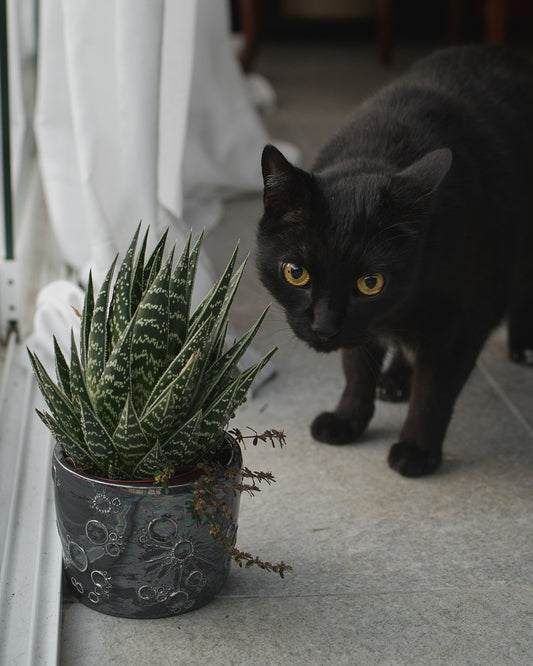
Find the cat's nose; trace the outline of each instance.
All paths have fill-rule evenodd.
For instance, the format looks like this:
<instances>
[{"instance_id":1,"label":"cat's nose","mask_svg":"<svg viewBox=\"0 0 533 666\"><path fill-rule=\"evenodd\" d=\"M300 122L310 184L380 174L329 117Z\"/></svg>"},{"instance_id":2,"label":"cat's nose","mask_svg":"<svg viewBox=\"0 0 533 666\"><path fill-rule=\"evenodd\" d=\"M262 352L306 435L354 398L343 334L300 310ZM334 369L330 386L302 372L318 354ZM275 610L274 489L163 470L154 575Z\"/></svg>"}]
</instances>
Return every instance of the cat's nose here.
<instances>
[{"instance_id":1,"label":"cat's nose","mask_svg":"<svg viewBox=\"0 0 533 666\"><path fill-rule=\"evenodd\" d=\"M311 328L315 335L322 341L328 341L332 339L338 332L337 328L332 326L324 327L316 327L314 324Z\"/></svg>"},{"instance_id":2,"label":"cat's nose","mask_svg":"<svg viewBox=\"0 0 533 666\"><path fill-rule=\"evenodd\" d=\"M323 302L319 302L315 307L313 321L311 325L312 330L321 340L326 341L331 339L339 332L338 319L338 315L328 307L327 303Z\"/></svg>"}]
</instances>

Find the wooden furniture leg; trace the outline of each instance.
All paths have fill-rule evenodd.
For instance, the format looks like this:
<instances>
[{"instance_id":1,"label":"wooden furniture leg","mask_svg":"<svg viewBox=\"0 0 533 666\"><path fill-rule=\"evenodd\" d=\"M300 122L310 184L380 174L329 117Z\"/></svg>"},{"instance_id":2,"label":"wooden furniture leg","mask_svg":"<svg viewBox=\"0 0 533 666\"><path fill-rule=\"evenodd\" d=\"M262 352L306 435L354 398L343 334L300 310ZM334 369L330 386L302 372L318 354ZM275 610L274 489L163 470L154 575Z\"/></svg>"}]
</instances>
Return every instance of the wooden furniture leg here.
<instances>
[{"instance_id":1,"label":"wooden furniture leg","mask_svg":"<svg viewBox=\"0 0 533 666\"><path fill-rule=\"evenodd\" d=\"M377 0L377 31L378 51L380 59L384 64L390 64L392 56L392 32L393 10L393 0Z\"/></svg>"},{"instance_id":2,"label":"wooden furniture leg","mask_svg":"<svg viewBox=\"0 0 533 666\"><path fill-rule=\"evenodd\" d=\"M508 25L509 0L486 0L484 7L484 41L487 43L502 43L506 40Z\"/></svg>"},{"instance_id":3,"label":"wooden furniture leg","mask_svg":"<svg viewBox=\"0 0 533 666\"><path fill-rule=\"evenodd\" d=\"M260 36L263 0L239 0L239 18L241 31L244 37L244 44L239 56L242 68L244 72L248 72L258 47Z\"/></svg>"}]
</instances>

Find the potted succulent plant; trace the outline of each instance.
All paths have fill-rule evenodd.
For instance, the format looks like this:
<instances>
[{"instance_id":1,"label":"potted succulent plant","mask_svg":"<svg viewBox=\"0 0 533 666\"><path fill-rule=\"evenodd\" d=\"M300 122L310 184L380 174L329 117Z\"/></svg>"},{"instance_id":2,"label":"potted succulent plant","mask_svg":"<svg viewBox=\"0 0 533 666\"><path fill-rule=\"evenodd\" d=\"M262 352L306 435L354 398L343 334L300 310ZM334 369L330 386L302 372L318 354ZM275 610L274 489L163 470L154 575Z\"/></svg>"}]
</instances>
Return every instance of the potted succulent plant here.
<instances>
[{"instance_id":1,"label":"potted succulent plant","mask_svg":"<svg viewBox=\"0 0 533 666\"><path fill-rule=\"evenodd\" d=\"M240 490L257 491L256 481L271 480L269 474L255 474L242 467L241 431L226 432L227 423L275 349L242 373L235 368L261 325L266 310L244 336L226 350L227 315L245 265L234 272L237 248L220 278L191 315L191 300L202 239L187 243L174 267L172 251L164 261L165 233L147 259L147 231L138 249L140 225L113 281L116 258L96 295L90 274L80 321L79 346L73 333L68 362L54 337L56 381L52 379L39 359L29 350L33 371L49 412L37 412L56 439L52 465L58 528L63 548L64 569L73 591L83 603L102 612L125 617L162 617L181 613L205 604L217 593L226 579L231 558L243 565L256 564L284 575L287 564L272 565L235 548ZM284 443L283 432L268 431L252 439ZM245 484L243 477L252 477L252 483Z\"/></svg>"}]
</instances>

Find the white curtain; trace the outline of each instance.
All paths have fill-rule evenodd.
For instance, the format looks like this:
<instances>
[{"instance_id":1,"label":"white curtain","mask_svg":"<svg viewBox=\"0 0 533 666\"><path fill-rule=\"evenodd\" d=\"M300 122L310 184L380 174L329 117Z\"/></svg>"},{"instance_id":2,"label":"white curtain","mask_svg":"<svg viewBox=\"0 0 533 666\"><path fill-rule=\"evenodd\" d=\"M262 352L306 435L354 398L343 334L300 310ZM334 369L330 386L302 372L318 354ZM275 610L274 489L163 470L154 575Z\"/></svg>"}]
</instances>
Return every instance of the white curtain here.
<instances>
[{"instance_id":1,"label":"white curtain","mask_svg":"<svg viewBox=\"0 0 533 666\"><path fill-rule=\"evenodd\" d=\"M152 242L170 225L170 239L183 243L191 228L198 233L219 221L223 196L261 189L260 154L269 138L249 96L247 84L233 50L228 21L229 6L226 0L40 0L37 102L34 122L40 168L50 221L64 259L84 282L90 266L98 283L117 251L124 251L139 221L150 225ZM79 306L81 294L72 284L49 284L39 295L31 344L41 356L51 352L51 330L55 333L62 347L68 347L69 323L76 325L70 305ZM213 284L210 268L204 257L197 280L196 301Z\"/></svg>"},{"instance_id":2,"label":"white curtain","mask_svg":"<svg viewBox=\"0 0 533 666\"><path fill-rule=\"evenodd\" d=\"M190 220L184 219L185 225L212 226L213 202L218 202L222 192L260 188L259 155L268 138L260 120L247 95L244 81L231 48L226 1L214 0L41 0L37 105L35 121L39 159L50 217L56 238L67 262L84 275L90 264L97 275L104 271L117 250L124 249L140 219L158 232L172 219L182 219L184 210L191 210ZM179 235L179 224L171 231Z\"/></svg>"}]
</instances>

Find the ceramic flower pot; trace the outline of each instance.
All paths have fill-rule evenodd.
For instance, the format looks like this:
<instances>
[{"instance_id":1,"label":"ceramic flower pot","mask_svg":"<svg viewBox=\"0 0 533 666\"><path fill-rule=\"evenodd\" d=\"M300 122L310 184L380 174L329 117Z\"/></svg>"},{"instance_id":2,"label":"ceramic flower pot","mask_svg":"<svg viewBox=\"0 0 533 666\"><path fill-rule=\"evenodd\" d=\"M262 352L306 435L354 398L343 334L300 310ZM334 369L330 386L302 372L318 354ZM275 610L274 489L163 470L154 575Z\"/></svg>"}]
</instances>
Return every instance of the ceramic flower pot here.
<instances>
[{"instance_id":1,"label":"ceramic flower pot","mask_svg":"<svg viewBox=\"0 0 533 666\"><path fill-rule=\"evenodd\" d=\"M193 481L189 478L170 483L167 489L150 483L108 481L78 472L70 466L60 448L55 446L52 470L54 481L57 524L63 550L63 561L67 579L74 593L84 605L106 614L131 618L158 618L176 615L201 607L217 594L227 578L231 557L212 539L207 521L191 516L188 506ZM227 490L225 499L231 511L231 520L223 519L222 527L225 534L235 540L240 494ZM228 465L237 470L242 467L242 454L236 443L228 452Z\"/></svg>"}]
</instances>

